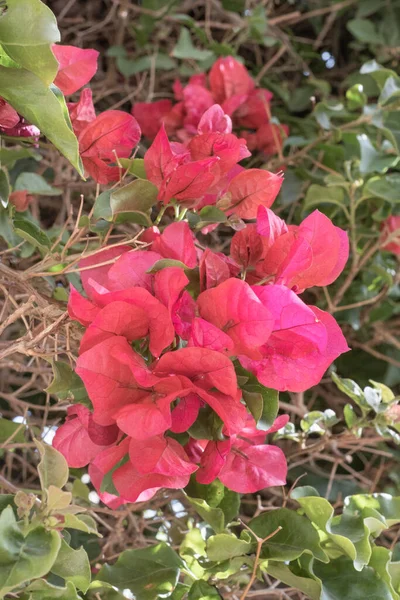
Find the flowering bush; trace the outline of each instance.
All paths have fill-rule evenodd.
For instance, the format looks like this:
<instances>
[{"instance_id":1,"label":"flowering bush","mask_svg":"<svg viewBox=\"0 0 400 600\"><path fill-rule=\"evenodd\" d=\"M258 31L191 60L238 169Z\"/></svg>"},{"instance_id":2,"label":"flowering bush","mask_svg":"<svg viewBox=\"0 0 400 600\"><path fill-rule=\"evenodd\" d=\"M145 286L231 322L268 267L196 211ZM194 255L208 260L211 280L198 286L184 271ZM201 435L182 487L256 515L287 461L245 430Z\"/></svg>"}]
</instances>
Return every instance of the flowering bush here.
<instances>
[{"instance_id":1,"label":"flowering bush","mask_svg":"<svg viewBox=\"0 0 400 600\"><path fill-rule=\"evenodd\" d=\"M143 133L147 138L154 139L163 123L168 135L182 141L186 141L199 132L206 133L210 131L208 123L205 129L201 121L205 112L216 104L220 106L225 114L219 113L214 114L214 132L230 133L233 126L246 140L250 151L259 150L268 155L274 155L282 146L284 137L288 134L288 127L271 122L270 102L274 96L269 90L257 87L244 65L231 56L216 60L207 77L205 73L193 75L185 87L178 79L174 82L173 91L177 103L173 105L172 100L160 100L152 103L140 102L133 104L132 113L138 121Z\"/></svg>"},{"instance_id":2,"label":"flowering bush","mask_svg":"<svg viewBox=\"0 0 400 600\"><path fill-rule=\"evenodd\" d=\"M267 435L283 427L289 418L283 415L265 424L245 389L248 383L258 391L267 388L300 392L319 382L329 365L349 348L334 318L316 307L309 307L297 295L312 286L325 286L333 282L343 270L349 254L347 234L317 210L310 214L299 227L289 226L269 209L280 189L282 177L260 169L245 170L236 163L250 155L245 141L232 134L229 120L219 105L213 105L202 114L196 134L185 144L169 141L163 125L143 158L147 178L157 189L156 197L164 212L173 203L177 220L160 229L155 225L141 232L142 250L118 245L83 259L79 264L86 298L72 287L68 307L70 316L85 327L76 372L83 380L94 410L78 404L69 410L67 422L58 429L53 443L74 468L89 465L89 472L101 498L111 506L148 499L160 488L184 488L194 472L198 483L208 484L217 479L236 492L246 493L285 483L286 461L281 448L263 443ZM256 219L256 223L242 224L232 239L230 256L200 246L184 217L188 208L195 212L215 204L223 214L243 219ZM78 103L69 107L81 147L89 131L95 140L102 120L117 123L112 132L114 146L130 148L138 139L126 137L130 125L121 128L114 110L95 118L93 109L87 126L81 116L92 100L86 92ZM111 473L112 484L118 496L105 490L103 480ZM108 132L98 141L101 148L109 140ZM85 160L86 150L81 151L87 170L92 168ZM97 175L113 168L103 165Z\"/></svg>"}]
</instances>

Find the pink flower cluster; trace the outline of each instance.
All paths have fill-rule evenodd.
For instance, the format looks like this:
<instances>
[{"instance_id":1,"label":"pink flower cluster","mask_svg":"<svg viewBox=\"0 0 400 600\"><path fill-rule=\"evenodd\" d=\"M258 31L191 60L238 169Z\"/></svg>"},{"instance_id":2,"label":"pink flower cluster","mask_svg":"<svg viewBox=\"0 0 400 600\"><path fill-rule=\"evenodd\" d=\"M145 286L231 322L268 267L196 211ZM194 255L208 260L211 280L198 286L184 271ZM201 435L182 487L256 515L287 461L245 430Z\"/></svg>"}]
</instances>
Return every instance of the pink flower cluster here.
<instances>
[{"instance_id":1,"label":"pink flower cluster","mask_svg":"<svg viewBox=\"0 0 400 600\"><path fill-rule=\"evenodd\" d=\"M268 90L256 87L255 83L243 64L229 56L216 60L207 77L205 73L192 76L186 86L176 79L173 88L176 104L167 99L149 103L135 103L132 108L132 113L138 121L144 135L150 139L154 138L163 123L169 137L185 142L197 133L200 121L205 111L215 104L220 105L229 123L245 139L250 150L259 150L268 155L274 155L282 146L284 136L288 134L288 126L271 123L270 103L273 96Z\"/></svg>"},{"instance_id":2,"label":"pink flower cluster","mask_svg":"<svg viewBox=\"0 0 400 600\"><path fill-rule=\"evenodd\" d=\"M70 316L87 328L82 338L76 370L83 381L93 406L93 412L80 404L70 408L66 423L58 429L53 443L66 457L71 467L89 465L89 473L103 501L113 506L148 499L160 488L183 488L193 473L199 483L209 483L217 477L230 489L243 493L285 483L286 459L278 447L264 443L266 435L282 427L288 421L286 416L279 417L268 431L260 431L245 404L242 376L239 385L234 364L235 359L264 385L280 390L302 391L317 383L333 360L348 348L339 327L331 315L305 304L296 293L311 285L325 285L337 277L347 258L347 236L317 210L298 227L288 227L260 202L256 224L250 224L232 238L231 256L198 247L187 222L170 223L161 233L155 226L146 230L141 239L148 244L145 250L133 250L128 246L118 246L103 250L79 262L86 299L72 287L68 307ZM210 436L202 437L203 428L195 427L199 421L208 424ZM114 494L104 490L102 481L112 480ZM323 242L332 239L329 261ZM282 259L269 262L269 253Z\"/></svg>"}]
</instances>

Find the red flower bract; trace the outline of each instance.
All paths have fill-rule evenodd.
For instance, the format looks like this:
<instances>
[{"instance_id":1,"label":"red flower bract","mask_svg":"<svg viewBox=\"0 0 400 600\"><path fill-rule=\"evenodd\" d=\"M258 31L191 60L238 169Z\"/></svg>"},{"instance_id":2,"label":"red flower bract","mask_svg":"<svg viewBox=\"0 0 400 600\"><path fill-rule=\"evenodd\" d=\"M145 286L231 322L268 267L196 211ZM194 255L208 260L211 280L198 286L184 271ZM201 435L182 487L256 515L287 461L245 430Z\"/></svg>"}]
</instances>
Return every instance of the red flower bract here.
<instances>
[{"instance_id":1,"label":"red flower bract","mask_svg":"<svg viewBox=\"0 0 400 600\"><path fill-rule=\"evenodd\" d=\"M58 72L54 82L56 86L60 88L63 93L67 95L72 94L89 82L97 71L97 61L99 54L96 50L90 49L82 49L72 46L55 45L54 43L52 50L59 64Z\"/></svg>"}]
</instances>

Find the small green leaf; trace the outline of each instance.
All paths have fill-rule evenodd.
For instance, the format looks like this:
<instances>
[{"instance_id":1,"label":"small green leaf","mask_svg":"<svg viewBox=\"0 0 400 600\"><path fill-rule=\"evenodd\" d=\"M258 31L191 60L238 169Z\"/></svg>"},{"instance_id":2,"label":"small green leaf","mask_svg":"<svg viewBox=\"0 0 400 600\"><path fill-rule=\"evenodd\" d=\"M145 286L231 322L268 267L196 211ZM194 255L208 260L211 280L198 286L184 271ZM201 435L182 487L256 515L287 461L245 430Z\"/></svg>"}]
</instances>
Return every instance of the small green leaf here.
<instances>
[{"instance_id":1,"label":"small green leaf","mask_svg":"<svg viewBox=\"0 0 400 600\"><path fill-rule=\"evenodd\" d=\"M77 588L85 593L89 586L91 578L91 569L87 553L82 547L77 550L72 549L66 542L65 540L62 540L60 549L56 560L51 569L52 572L62 578L73 583Z\"/></svg>"},{"instance_id":2,"label":"small green leaf","mask_svg":"<svg viewBox=\"0 0 400 600\"><path fill-rule=\"evenodd\" d=\"M68 480L69 472L67 463L63 455L54 448L35 439L35 443L39 452L41 459L38 465L38 471L42 490L47 490L50 485L61 488L65 485Z\"/></svg>"},{"instance_id":3,"label":"small green leaf","mask_svg":"<svg viewBox=\"0 0 400 600\"><path fill-rule=\"evenodd\" d=\"M304 212L308 211L313 208L326 204L333 204L342 208L344 204L344 190L340 187L329 187L312 184L308 188L304 202L303 207Z\"/></svg>"},{"instance_id":4,"label":"small green leaf","mask_svg":"<svg viewBox=\"0 0 400 600\"><path fill-rule=\"evenodd\" d=\"M24 172L19 175L16 180L14 187L15 190L27 190L31 194L43 195L50 196L60 195L63 193L61 189L50 186L45 179L41 176L35 173L28 172Z\"/></svg>"},{"instance_id":5,"label":"small green leaf","mask_svg":"<svg viewBox=\"0 0 400 600\"><path fill-rule=\"evenodd\" d=\"M73 529L98 536L98 537L102 537L98 532L96 523L94 519L88 515L84 514L77 515L66 513L64 516L64 528L69 529Z\"/></svg>"},{"instance_id":6,"label":"small green leaf","mask_svg":"<svg viewBox=\"0 0 400 600\"><path fill-rule=\"evenodd\" d=\"M363 86L360 84L356 84L349 88L346 92L347 105L349 110L355 110L361 108L367 104L368 98L363 90Z\"/></svg>"},{"instance_id":7,"label":"small green leaf","mask_svg":"<svg viewBox=\"0 0 400 600\"><path fill-rule=\"evenodd\" d=\"M87 404L88 399L86 390L81 379L73 370L68 363L52 360L53 375L53 379L52 381L46 390L48 393L56 395L60 399L72 399L77 402L83 402Z\"/></svg>"},{"instance_id":8,"label":"small green leaf","mask_svg":"<svg viewBox=\"0 0 400 600\"><path fill-rule=\"evenodd\" d=\"M188 267L182 262L178 260L172 259L161 259L157 261L156 261L154 265L146 272L152 274L153 274L165 268L172 267L176 267L188 270L190 270L190 268Z\"/></svg>"},{"instance_id":9,"label":"small green leaf","mask_svg":"<svg viewBox=\"0 0 400 600\"><path fill-rule=\"evenodd\" d=\"M157 201L158 188L148 180L138 179L111 193L110 200L110 204L113 215L129 212L148 212Z\"/></svg>"},{"instance_id":10,"label":"small green leaf","mask_svg":"<svg viewBox=\"0 0 400 600\"><path fill-rule=\"evenodd\" d=\"M133 175L141 179L147 179L144 164L144 159L136 158L132 159L128 159L120 158L119 161L124 169L127 169L129 174Z\"/></svg>"},{"instance_id":11,"label":"small green leaf","mask_svg":"<svg viewBox=\"0 0 400 600\"><path fill-rule=\"evenodd\" d=\"M369 44L383 44L384 41L376 29L375 24L371 20L365 19L353 19L348 22L347 25L348 30L351 32L358 41Z\"/></svg>"},{"instance_id":12,"label":"small green leaf","mask_svg":"<svg viewBox=\"0 0 400 600\"><path fill-rule=\"evenodd\" d=\"M188 593L188 600L208 600L223 599L216 588L210 585L204 581L200 580L193 583Z\"/></svg>"},{"instance_id":13,"label":"small green leaf","mask_svg":"<svg viewBox=\"0 0 400 600\"><path fill-rule=\"evenodd\" d=\"M210 560L220 562L239 556L251 553L254 544L247 540L240 539L233 535L222 533L210 537L207 541L207 555Z\"/></svg>"},{"instance_id":14,"label":"small green leaf","mask_svg":"<svg viewBox=\"0 0 400 600\"><path fill-rule=\"evenodd\" d=\"M46 502L47 510L55 512L61 511L69 506L72 500L72 496L71 492L66 492L50 484L46 492Z\"/></svg>"},{"instance_id":15,"label":"small green leaf","mask_svg":"<svg viewBox=\"0 0 400 600\"><path fill-rule=\"evenodd\" d=\"M196 48L193 44L190 33L188 29L183 26L180 31L179 39L172 52L172 56L180 59L202 61L211 58L214 54L209 50L204 50Z\"/></svg>"},{"instance_id":16,"label":"small green leaf","mask_svg":"<svg viewBox=\"0 0 400 600\"><path fill-rule=\"evenodd\" d=\"M97 575L97 580L109 583L122 591L128 588L138 600L155 600L161 596L168 595L173 591L178 581L180 570L183 565L182 559L165 543L160 544L142 549L127 550L122 553L115 564L111 565L106 564L102 567Z\"/></svg>"},{"instance_id":17,"label":"small green leaf","mask_svg":"<svg viewBox=\"0 0 400 600\"><path fill-rule=\"evenodd\" d=\"M276 531L278 527L283 528L263 545L261 556L267 559L282 561L290 561L298 558L304 553L308 553L313 555L319 560L326 562L329 560L320 545L318 533L308 519L299 515L292 510L283 508L261 514L250 521L249 528L260 537L264 538Z\"/></svg>"},{"instance_id":18,"label":"small green leaf","mask_svg":"<svg viewBox=\"0 0 400 600\"><path fill-rule=\"evenodd\" d=\"M46 234L42 231L38 225L31 221L22 217L16 217L13 221L14 230L16 234L34 246L38 248L44 252L48 252L51 248L52 244L50 240Z\"/></svg>"},{"instance_id":19,"label":"small green leaf","mask_svg":"<svg viewBox=\"0 0 400 600\"><path fill-rule=\"evenodd\" d=\"M55 561L61 544L60 534L54 531L46 531L41 525L30 531L25 538L17 523L12 509L10 505L0 514L0 598L25 582L42 577L48 573Z\"/></svg>"},{"instance_id":20,"label":"small green leaf","mask_svg":"<svg viewBox=\"0 0 400 600\"><path fill-rule=\"evenodd\" d=\"M75 586L70 582L66 583L65 587L60 587L52 585L43 579L38 579L31 584L25 589L25 593L29 595L26 597L30 600L51 600L55 599L62 600L81 600L81 597L77 593Z\"/></svg>"},{"instance_id":21,"label":"small green leaf","mask_svg":"<svg viewBox=\"0 0 400 600\"><path fill-rule=\"evenodd\" d=\"M387 78L384 85L380 95L378 101L381 106L385 106L390 103L396 101L400 96L400 78L391 76Z\"/></svg>"},{"instance_id":22,"label":"small green leaf","mask_svg":"<svg viewBox=\"0 0 400 600\"><path fill-rule=\"evenodd\" d=\"M371 177L365 185L363 189L363 195L370 197L376 197L381 198L392 204L396 204L400 203L400 175L395 173L380 177Z\"/></svg>"}]
</instances>

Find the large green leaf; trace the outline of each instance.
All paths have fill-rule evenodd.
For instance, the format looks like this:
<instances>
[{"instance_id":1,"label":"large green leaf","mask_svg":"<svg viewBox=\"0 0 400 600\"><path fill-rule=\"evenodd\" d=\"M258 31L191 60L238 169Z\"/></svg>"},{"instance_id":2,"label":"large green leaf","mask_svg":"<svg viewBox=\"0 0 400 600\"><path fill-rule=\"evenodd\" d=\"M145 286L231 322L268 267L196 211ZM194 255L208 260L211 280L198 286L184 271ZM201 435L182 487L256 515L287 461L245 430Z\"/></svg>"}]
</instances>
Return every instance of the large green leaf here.
<instances>
[{"instance_id":1,"label":"large green leaf","mask_svg":"<svg viewBox=\"0 0 400 600\"><path fill-rule=\"evenodd\" d=\"M324 498L313 496L306 497L298 497L297 501L300 505L309 519L335 543L350 559L354 561L354 567L359 571L368 563L371 555L371 547L369 541L369 530L366 526L361 516L344 514L340 517L335 517L333 508L329 502Z\"/></svg>"},{"instance_id":2,"label":"large green leaf","mask_svg":"<svg viewBox=\"0 0 400 600\"><path fill-rule=\"evenodd\" d=\"M255 518L250 521L249 526L260 538L264 538L276 531L278 527L283 528L263 545L261 556L264 558L279 561L287 561L293 560L299 557L304 553L308 553L313 555L321 561L328 562L328 558L320 545L318 533L308 519L298 514L295 511L284 508L264 513Z\"/></svg>"},{"instance_id":3,"label":"large green leaf","mask_svg":"<svg viewBox=\"0 0 400 600\"><path fill-rule=\"evenodd\" d=\"M194 582L188 593L188 600L213 600L222 598L216 588L210 585L204 581L199 580L199 581Z\"/></svg>"},{"instance_id":4,"label":"large green leaf","mask_svg":"<svg viewBox=\"0 0 400 600\"><path fill-rule=\"evenodd\" d=\"M321 596L321 583L311 577L305 576L301 573L295 573L289 568L293 565L289 565L272 561L268 561L268 563L263 570L277 579L290 586L300 590L308 596L312 600L320 600ZM294 562L293 566L297 566Z\"/></svg>"},{"instance_id":5,"label":"large green leaf","mask_svg":"<svg viewBox=\"0 0 400 600\"><path fill-rule=\"evenodd\" d=\"M46 391L57 396L61 399L72 399L77 402L81 402L85 404L90 404L85 387L81 379L73 370L68 363L61 361L53 361L52 364L54 378Z\"/></svg>"},{"instance_id":6,"label":"large green leaf","mask_svg":"<svg viewBox=\"0 0 400 600\"><path fill-rule=\"evenodd\" d=\"M35 442L39 452L41 459L38 466L38 471L42 489L48 489L50 485L61 488L67 483L69 474L68 465L63 455L51 446L36 440Z\"/></svg>"},{"instance_id":7,"label":"large green leaf","mask_svg":"<svg viewBox=\"0 0 400 600\"><path fill-rule=\"evenodd\" d=\"M62 600L81 600L80 596L78 596L75 586L70 582L66 583L65 587L61 587L55 586L42 579L38 579L26 588L24 597L28 600L51 600L55 599Z\"/></svg>"},{"instance_id":8,"label":"large green leaf","mask_svg":"<svg viewBox=\"0 0 400 600\"><path fill-rule=\"evenodd\" d=\"M180 569L184 564L177 554L167 544L162 543L145 549L129 550L122 553L115 564L111 565L105 564L98 573L97 579L111 584L121 590L129 589L138 600L155 600L160 596L170 594L174 589L178 581Z\"/></svg>"},{"instance_id":9,"label":"large green leaf","mask_svg":"<svg viewBox=\"0 0 400 600\"><path fill-rule=\"evenodd\" d=\"M207 541L207 555L210 560L220 562L239 556L251 553L252 549L254 546L254 537L252 541L248 539L242 539L238 538L234 535L222 533L210 537ZM249 537L249 533L245 532L247 538Z\"/></svg>"},{"instance_id":10,"label":"large green leaf","mask_svg":"<svg viewBox=\"0 0 400 600\"><path fill-rule=\"evenodd\" d=\"M59 96L34 74L25 69L7 68L0 65L0 96L6 100L29 122L37 126L40 130L71 163L78 171L83 176L83 169L79 154L78 143L71 126L65 106L65 101Z\"/></svg>"},{"instance_id":11,"label":"large green leaf","mask_svg":"<svg viewBox=\"0 0 400 600\"><path fill-rule=\"evenodd\" d=\"M313 568L314 574L322 581L322 591L321 600L366 600L394 600L389 587L385 581L383 581L371 567L366 567L360 572L356 571L353 566L351 560L345 557L341 557L326 564L315 562Z\"/></svg>"},{"instance_id":12,"label":"large green leaf","mask_svg":"<svg viewBox=\"0 0 400 600\"><path fill-rule=\"evenodd\" d=\"M137 179L121 188L112 192L110 199L110 204L113 215L129 212L148 212L157 201L158 188L149 181L141 179Z\"/></svg>"},{"instance_id":13,"label":"large green leaf","mask_svg":"<svg viewBox=\"0 0 400 600\"><path fill-rule=\"evenodd\" d=\"M60 549L56 560L52 567L51 571L55 574L64 579L73 583L80 591L86 592L89 586L91 578L91 570L88 555L82 546L79 550L75 550L68 545L65 540L62 540Z\"/></svg>"},{"instance_id":14,"label":"large green leaf","mask_svg":"<svg viewBox=\"0 0 400 600\"><path fill-rule=\"evenodd\" d=\"M212 527L216 533L222 533L227 525L236 517L239 511L240 503L240 495L226 488L218 479L208 485L199 484L193 478L185 489L188 499L194 507L202 519Z\"/></svg>"},{"instance_id":15,"label":"large green leaf","mask_svg":"<svg viewBox=\"0 0 400 600\"><path fill-rule=\"evenodd\" d=\"M40 526L30 531L25 538L17 523L12 509L9 505L0 515L0 597L27 581L41 577L48 573L55 561L60 548L61 540L57 531L46 531L44 527Z\"/></svg>"},{"instance_id":16,"label":"large green leaf","mask_svg":"<svg viewBox=\"0 0 400 600\"><path fill-rule=\"evenodd\" d=\"M61 40L55 17L49 8L39 0L7 0L7 10L0 17L0 43L8 55L17 63L40 78L47 86L51 84L55 78L58 68L58 63L53 54L50 45Z\"/></svg>"}]
</instances>

